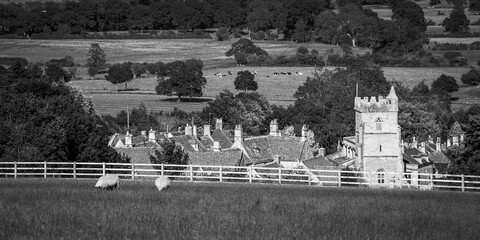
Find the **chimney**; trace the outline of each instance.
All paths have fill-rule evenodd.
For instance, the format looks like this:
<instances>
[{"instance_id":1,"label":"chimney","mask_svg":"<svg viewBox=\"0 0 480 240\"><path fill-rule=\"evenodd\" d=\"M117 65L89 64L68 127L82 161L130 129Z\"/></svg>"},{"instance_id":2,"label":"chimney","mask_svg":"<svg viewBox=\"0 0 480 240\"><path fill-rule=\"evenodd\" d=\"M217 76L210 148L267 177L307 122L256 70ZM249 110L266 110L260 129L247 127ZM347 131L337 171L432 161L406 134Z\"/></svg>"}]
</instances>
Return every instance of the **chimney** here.
<instances>
[{"instance_id":1,"label":"chimney","mask_svg":"<svg viewBox=\"0 0 480 240\"><path fill-rule=\"evenodd\" d=\"M464 133L460 134L460 143L463 143L464 141L464 134L462 134Z\"/></svg>"},{"instance_id":2,"label":"chimney","mask_svg":"<svg viewBox=\"0 0 480 240\"><path fill-rule=\"evenodd\" d=\"M219 129L221 132L223 129L223 123L221 117L219 120L217 117L216 122L216 129Z\"/></svg>"},{"instance_id":3,"label":"chimney","mask_svg":"<svg viewBox=\"0 0 480 240\"><path fill-rule=\"evenodd\" d=\"M278 130L278 126L277 119L275 119L271 121L270 126L270 136L279 136Z\"/></svg>"},{"instance_id":4,"label":"chimney","mask_svg":"<svg viewBox=\"0 0 480 240\"><path fill-rule=\"evenodd\" d=\"M132 148L132 136L129 132L128 130L125 136L125 146L130 148L131 146Z\"/></svg>"},{"instance_id":5,"label":"chimney","mask_svg":"<svg viewBox=\"0 0 480 240\"><path fill-rule=\"evenodd\" d=\"M323 157L325 157L325 148L321 147L320 149L319 147L319 151L318 156Z\"/></svg>"},{"instance_id":6,"label":"chimney","mask_svg":"<svg viewBox=\"0 0 480 240\"><path fill-rule=\"evenodd\" d=\"M460 137L456 136L453 136L452 139L452 145L454 146L458 146L459 145L458 138Z\"/></svg>"},{"instance_id":7,"label":"chimney","mask_svg":"<svg viewBox=\"0 0 480 240\"><path fill-rule=\"evenodd\" d=\"M152 142L156 142L156 131L155 131L151 128L149 132L148 139L148 141Z\"/></svg>"},{"instance_id":8,"label":"chimney","mask_svg":"<svg viewBox=\"0 0 480 240\"><path fill-rule=\"evenodd\" d=\"M214 141L213 144L213 151L215 152L219 152L221 148L220 145L219 141Z\"/></svg>"},{"instance_id":9,"label":"chimney","mask_svg":"<svg viewBox=\"0 0 480 240\"><path fill-rule=\"evenodd\" d=\"M211 136L211 126L209 125L204 125L203 129L204 133L203 134L205 137L210 136Z\"/></svg>"},{"instance_id":10,"label":"chimney","mask_svg":"<svg viewBox=\"0 0 480 240\"><path fill-rule=\"evenodd\" d=\"M234 142L241 141L239 142L243 142L243 134L242 127L240 124L235 126L234 135Z\"/></svg>"},{"instance_id":11,"label":"chimney","mask_svg":"<svg viewBox=\"0 0 480 240\"><path fill-rule=\"evenodd\" d=\"M146 132L146 130L142 130L141 132L141 136L146 137L147 137Z\"/></svg>"},{"instance_id":12,"label":"chimney","mask_svg":"<svg viewBox=\"0 0 480 240\"><path fill-rule=\"evenodd\" d=\"M428 137L428 142L430 143L434 143L433 140L433 139L429 134Z\"/></svg>"},{"instance_id":13,"label":"chimney","mask_svg":"<svg viewBox=\"0 0 480 240\"><path fill-rule=\"evenodd\" d=\"M308 139L306 139L307 137L307 126L305 125L303 125L301 131L301 141L304 142Z\"/></svg>"},{"instance_id":14,"label":"chimney","mask_svg":"<svg viewBox=\"0 0 480 240\"><path fill-rule=\"evenodd\" d=\"M437 137L436 144L436 151L441 151L441 138L439 137Z\"/></svg>"},{"instance_id":15,"label":"chimney","mask_svg":"<svg viewBox=\"0 0 480 240\"><path fill-rule=\"evenodd\" d=\"M451 143L451 139L447 139L447 148L449 148L452 144Z\"/></svg>"},{"instance_id":16,"label":"chimney","mask_svg":"<svg viewBox=\"0 0 480 240\"><path fill-rule=\"evenodd\" d=\"M421 142L421 145L419 150L423 153L425 154L426 152L426 143L425 142Z\"/></svg>"},{"instance_id":17,"label":"chimney","mask_svg":"<svg viewBox=\"0 0 480 240\"><path fill-rule=\"evenodd\" d=\"M274 160L275 163L280 164L281 164L281 157L277 155L275 155Z\"/></svg>"},{"instance_id":18,"label":"chimney","mask_svg":"<svg viewBox=\"0 0 480 240\"><path fill-rule=\"evenodd\" d=\"M418 148L418 144L415 136L413 136L412 145L414 146L411 148L416 148L414 149Z\"/></svg>"},{"instance_id":19,"label":"chimney","mask_svg":"<svg viewBox=\"0 0 480 240\"><path fill-rule=\"evenodd\" d=\"M192 128L187 122L185 129L185 135L190 135L191 137L192 133Z\"/></svg>"},{"instance_id":20,"label":"chimney","mask_svg":"<svg viewBox=\"0 0 480 240\"><path fill-rule=\"evenodd\" d=\"M193 133L193 136L197 137L197 129L196 125L193 125L193 131L192 129Z\"/></svg>"}]
</instances>

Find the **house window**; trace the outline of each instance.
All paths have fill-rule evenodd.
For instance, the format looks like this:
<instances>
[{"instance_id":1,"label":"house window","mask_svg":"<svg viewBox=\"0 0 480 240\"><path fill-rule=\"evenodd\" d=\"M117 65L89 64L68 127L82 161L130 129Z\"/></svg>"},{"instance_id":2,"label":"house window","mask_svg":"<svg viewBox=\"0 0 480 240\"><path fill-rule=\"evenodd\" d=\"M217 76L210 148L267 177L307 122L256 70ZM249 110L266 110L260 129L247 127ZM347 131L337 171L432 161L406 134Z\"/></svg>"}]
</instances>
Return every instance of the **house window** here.
<instances>
[{"instance_id":1,"label":"house window","mask_svg":"<svg viewBox=\"0 0 480 240\"><path fill-rule=\"evenodd\" d=\"M382 122L383 122L381 118L377 118L376 122L375 120L376 124L376 129L377 131L381 131L382 129Z\"/></svg>"},{"instance_id":2,"label":"house window","mask_svg":"<svg viewBox=\"0 0 480 240\"><path fill-rule=\"evenodd\" d=\"M377 179L379 184L384 184L385 182L385 170L382 168L381 168L377 170Z\"/></svg>"},{"instance_id":3,"label":"house window","mask_svg":"<svg viewBox=\"0 0 480 240\"><path fill-rule=\"evenodd\" d=\"M380 145L379 147L380 153L382 150L382 145Z\"/></svg>"}]
</instances>

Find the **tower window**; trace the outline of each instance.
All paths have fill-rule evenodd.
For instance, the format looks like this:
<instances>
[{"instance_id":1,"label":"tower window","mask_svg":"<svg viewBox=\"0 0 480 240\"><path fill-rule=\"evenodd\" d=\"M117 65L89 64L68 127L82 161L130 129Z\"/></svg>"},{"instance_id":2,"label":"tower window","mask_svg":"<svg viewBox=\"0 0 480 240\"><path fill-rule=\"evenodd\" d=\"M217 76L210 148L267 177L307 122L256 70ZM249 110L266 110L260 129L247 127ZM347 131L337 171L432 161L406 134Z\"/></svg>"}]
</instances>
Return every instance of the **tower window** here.
<instances>
[{"instance_id":1,"label":"tower window","mask_svg":"<svg viewBox=\"0 0 480 240\"><path fill-rule=\"evenodd\" d=\"M385 182L385 170L382 168L381 168L377 170L377 179L379 184L384 184Z\"/></svg>"},{"instance_id":2,"label":"tower window","mask_svg":"<svg viewBox=\"0 0 480 240\"><path fill-rule=\"evenodd\" d=\"M382 150L382 145L380 145L379 147L380 153Z\"/></svg>"},{"instance_id":3,"label":"tower window","mask_svg":"<svg viewBox=\"0 0 480 240\"><path fill-rule=\"evenodd\" d=\"M383 122L381 118L377 118L375 122L376 122L376 129L377 131L381 131L382 129L382 122Z\"/></svg>"}]
</instances>

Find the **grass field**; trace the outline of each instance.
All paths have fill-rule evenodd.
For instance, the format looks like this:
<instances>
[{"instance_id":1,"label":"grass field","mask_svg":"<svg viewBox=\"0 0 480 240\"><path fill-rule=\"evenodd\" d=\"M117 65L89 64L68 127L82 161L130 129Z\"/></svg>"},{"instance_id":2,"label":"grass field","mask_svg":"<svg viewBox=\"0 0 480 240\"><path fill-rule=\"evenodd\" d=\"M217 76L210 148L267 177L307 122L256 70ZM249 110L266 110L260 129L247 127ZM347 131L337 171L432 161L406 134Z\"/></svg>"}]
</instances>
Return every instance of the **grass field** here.
<instances>
[{"instance_id":1,"label":"grass field","mask_svg":"<svg viewBox=\"0 0 480 240\"><path fill-rule=\"evenodd\" d=\"M164 192L157 192L152 181L123 181L119 191L105 191L94 189L94 180L14 179L1 179L0 184L0 239L478 239L480 235L480 218L478 218L480 195L471 193L401 190L349 189L270 185L185 183L174 182L171 188Z\"/></svg>"},{"instance_id":2,"label":"grass field","mask_svg":"<svg viewBox=\"0 0 480 240\"><path fill-rule=\"evenodd\" d=\"M168 62L193 58L201 59L208 65L212 61L218 62L233 59L233 57L226 57L225 53L237 39L233 39L229 41L217 41L209 39L148 39L126 40L40 40L0 39L0 57L23 57L32 62L45 62L53 58L62 58L66 56L73 56L76 64L86 65L87 54L91 43L97 42L103 50L107 56L107 62L111 63L118 62L155 62L159 61ZM288 41L255 41L255 44L264 49L271 55L278 55L282 54L289 55L294 54L300 45L296 43ZM338 52L340 47L318 43L306 43L302 45L310 49L317 49L321 54L331 48ZM361 49L354 49L355 52L362 53L366 51Z\"/></svg>"},{"instance_id":3,"label":"grass field","mask_svg":"<svg viewBox=\"0 0 480 240\"><path fill-rule=\"evenodd\" d=\"M206 101L213 98L225 89L236 92L233 82L238 71L247 70L256 71L260 74L255 75L255 79L258 83L259 87L258 92L266 96L270 103L278 105L285 106L292 104L294 101L293 95L299 86L304 83L307 77L313 75L314 68L310 67L236 67L232 68L208 70L204 71L204 75L207 79L207 84L204 90L204 97L197 101L175 102L173 97L155 95L155 87L157 84L155 77L136 79L127 84L129 89L137 89L143 93L150 93L148 94L123 94L101 93L106 91L115 92L116 86L104 80L85 80L73 81L68 84L83 90L82 91L93 98L98 114L109 114L116 115L120 110L125 110L127 105L132 106L137 106L141 103L145 104L147 108L156 111L172 111L174 107L181 109L188 112L195 111L199 111L207 105ZM411 88L423 80L429 85L442 74L452 76L461 84L460 79L461 75L469 71L467 68L402 68L387 67L383 68L385 76L388 81L398 81L407 87ZM273 75L274 72L300 72L304 75ZM220 78L214 75L217 71L228 76ZM119 84L117 89L124 89L124 84ZM227 75L229 70L233 75Z\"/></svg>"}]
</instances>

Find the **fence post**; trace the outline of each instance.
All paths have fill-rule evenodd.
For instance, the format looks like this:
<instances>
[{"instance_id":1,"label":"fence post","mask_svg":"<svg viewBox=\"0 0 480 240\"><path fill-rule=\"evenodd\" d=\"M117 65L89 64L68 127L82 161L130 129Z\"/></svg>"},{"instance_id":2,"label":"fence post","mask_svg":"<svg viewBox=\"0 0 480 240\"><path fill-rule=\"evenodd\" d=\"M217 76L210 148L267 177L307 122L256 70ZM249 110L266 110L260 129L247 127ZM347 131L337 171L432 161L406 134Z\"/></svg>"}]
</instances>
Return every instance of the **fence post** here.
<instances>
[{"instance_id":1,"label":"fence post","mask_svg":"<svg viewBox=\"0 0 480 240\"><path fill-rule=\"evenodd\" d=\"M47 163L48 162L44 161L44 178L47 178Z\"/></svg>"},{"instance_id":2,"label":"fence post","mask_svg":"<svg viewBox=\"0 0 480 240\"><path fill-rule=\"evenodd\" d=\"M161 176L164 176L164 165L162 162L161 167Z\"/></svg>"},{"instance_id":3,"label":"fence post","mask_svg":"<svg viewBox=\"0 0 480 240\"><path fill-rule=\"evenodd\" d=\"M308 185L312 185L311 184L312 173L310 169L308 169L309 174L308 177Z\"/></svg>"},{"instance_id":4,"label":"fence post","mask_svg":"<svg viewBox=\"0 0 480 240\"><path fill-rule=\"evenodd\" d=\"M251 166L250 164L250 170L249 179L249 183L252 183L253 167L252 164Z\"/></svg>"},{"instance_id":5,"label":"fence post","mask_svg":"<svg viewBox=\"0 0 480 240\"><path fill-rule=\"evenodd\" d=\"M104 161L103 163L103 176L107 175L106 174L106 166Z\"/></svg>"},{"instance_id":6,"label":"fence post","mask_svg":"<svg viewBox=\"0 0 480 240\"><path fill-rule=\"evenodd\" d=\"M193 167L194 166L190 165L190 182L193 182Z\"/></svg>"},{"instance_id":7,"label":"fence post","mask_svg":"<svg viewBox=\"0 0 480 240\"><path fill-rule=\"evenodd\" d=\"M134 163L131 163L131 179L134 180L135 178L135 167Z\"/></svg>"},{"instance_id":8,"label":"fence post","mask_svg":"<svg viewBox=\"0 0 480 240\"><path fill-rule=\"evenodd\" d=\"M433 173L430 173L430 180L431 188L433 191L434 186L433 175Z\"/></svg>"},{"instance_id":9,"label":"fence post","mask_svg":"<svg viewBox=\"0 0 480 240\"><path fill-rule=\"evenodd\" d=\"M220 175L220 181L221 183L223 181L222 174L223 176L222 172L223 173L222 169L222 165L220 165L219 173Z\"/></svg>"},{"instance_id":10,"label":"fence post","mask_svg":"<svg viewBox=\"0 0 480 240\"><path fill-rule=\"evenodd\" d=\"M338 186L341 187L341 170L339 170L338 173Z\"/></svg>"},{"instance_id":11,"label":"fence post","mask_svg":"<svg viewBox=\"0 0 480 240\"><path fill-rule=\"evenodd\" d=\"M281 168L278 168L279 180L279 184L282 184L282 180L281 182L282 177Z\"/></svg>"},{"instance_id":12,"label":"fence post","mask_svg":"<svg viewBox=\"0 0 480 240\"><path fill-rule=\"evenodd\" d=\"M462 192L466 191L465 190L465 179L463 174L461 175L462 185Z\"/></svg>"},{"instance_id":13,"label":"fence post","mask_svg":"<svg viewBox=\"0 0 480 240\"><path fill-rule=\"evenodd\" d=\"M18 171L17 166L17 161L15 161L14 166L14 178L17 178Z\"/></svg>"},{"instance_id":14,"label":"fence post","mask_svg":"<svg viewBox=\"0 0 480 240\"><path fill-rule=\"evenodd\" d=\"M73 162L73 178L76 179L76 162Z\"/></svg>"}]
</instances>

